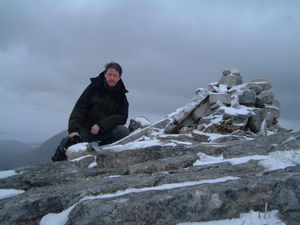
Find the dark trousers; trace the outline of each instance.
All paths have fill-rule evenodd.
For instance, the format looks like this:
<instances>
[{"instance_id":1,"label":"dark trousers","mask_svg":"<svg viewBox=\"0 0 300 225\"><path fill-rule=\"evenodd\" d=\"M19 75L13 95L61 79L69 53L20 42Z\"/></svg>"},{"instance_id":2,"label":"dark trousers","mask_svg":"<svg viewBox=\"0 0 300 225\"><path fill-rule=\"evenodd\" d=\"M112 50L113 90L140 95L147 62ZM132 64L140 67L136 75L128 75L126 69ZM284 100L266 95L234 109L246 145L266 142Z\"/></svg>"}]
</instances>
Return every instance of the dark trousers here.
<instances>
[{"instance_id":1,"label":"dark trousers","mask_svg":"<svg viewBox=\"0 0 300 225\"><path fill-rule=\"evenodd\" d=\"M89 142L100 141L101 143L101 145L108 144L115 142L125 137L129 134L129 132L128 128L122 125L117 125L117 126L110 130L104 133L100 132L100 134L94 135L88 129L84 128L80 128L79 135L80 133L83 142Z\"/></svg>"}]
</instances>

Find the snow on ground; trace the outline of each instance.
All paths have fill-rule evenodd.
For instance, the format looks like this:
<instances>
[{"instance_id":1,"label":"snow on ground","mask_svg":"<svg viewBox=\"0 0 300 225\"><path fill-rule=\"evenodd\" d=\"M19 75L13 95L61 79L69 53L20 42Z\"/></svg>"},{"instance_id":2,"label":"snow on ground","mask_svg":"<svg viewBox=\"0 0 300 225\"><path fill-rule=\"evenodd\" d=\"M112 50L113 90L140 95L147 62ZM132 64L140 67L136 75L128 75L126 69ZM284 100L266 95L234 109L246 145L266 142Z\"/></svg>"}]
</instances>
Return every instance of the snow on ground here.
<instances>
[{"instance_id":1,"label":"snow on ground","mask_svg":"<svg viewBox=\"0 0 300 225\"><path fill-rule=\"evenodd\" d=\"M97 164L95 160L94 162L93 162L87 166L89 167L87 168L93 168L97 166Z\"/></svg>"},{"instance_id":2,"label":"snow on ground","mask_svg":"<svg viewBox=\"0 0 300 225\"><path fill-rule=\"evenodd\" d=\"M148 141L144 141L130 142L128 143L123 145L119 145L109 146L102 148L102 150L111 150L117 152L126 150L141 149L148 147L161 146L161 144L159 140L146 140Z\"/></svg>"},{"instance_id":3,"label":"snow on ground","mask_svg":"<svg viewBox=\"0 0 300 225\"><path fill-rule=\"evenodd\" d=\"M281 143L284 144L297 140L296 139L296 138L292 136L286 139L286 140Z\"/></svg>"},{"instance_id":4,"label":"snow on ground","mask_svg":"<svg viewBox=\"0 0 300 225\"><path fill-rule=\"evenodd\" d=\"M9 189L0 189L0 200L3 199L10 197L11 197L15 196L24 192L23 190Z\"/></svg>"},{"instance_id":5,"label":"snow on ground","mask_svg":"<svg viewBox=\"0 0 300 225\"><path fill-rule=\"evenodd\" d=\"M221 220L202 222L196 222L180 223L176 225L285 225L285 223L280 220L278 215L278 211L277 210L273 210L265 213L253 211L252 210L248 213L242 213L239 218Z\"/></svg>"},{"instance_id":6,"label":"snow on ground","mask_svg":"<svg viewBox=\"0 0 300 225\"><path fill-rule=\"evenodd\" d=\"M226 135L217 133L211 133L205 132L205 133L196 129L195 130L194 128L193 133L206 135L206 136L210 137L208 139L208 141L214 141L219 138L228 136L230 135Z\"/></svg>"},{"instance_id":7,"label":"snow on ground","mask_svg":"<svg viewBox=\"0 0 300 225\"><path fill-rule=\"evenodd\" d=\"M86 156L82 156L71 160L69 161L75 161L73 162L79 161L83 159L94 155L84 155Z\"/></svg>"},{"instance_id":8,"label":"snow on ground","mask_svg":"<svg viewBox=\"0 0 300 225\"><path fill-rule=\"evenodd\" d=\"M142 127L145 127L151 125L151 122L144 117L139 117L134 119L136 120L136 121L140 123Z\"/></svg>"},{"instance_id":9,"label":"snow on ground","mask_svg":"<svg viewBox=\"0 0 300 225\"><path fill-rule=\"evenodd\" d=\"M67 150L67 151L72 152L79 152L84 151L88 148L86 147L90 144L87 142L82 142L84 143L80 143L70 146Z\"/></svg>"},{"instance_id":10,"label":"snow on ground","mask_svg":"<svg viewBox=\"0 0 300 225\"><path fill-rule=\"evenodd\" d=\"M0 171L0 179L2 179L12 176L18 175L15 170L3 170L5 171Z\"/></svg>"},{"instance_id":11,"label":"snow on ground","mask_svg":"<svg viewBox=\"0 0 300 225\"><path fill-rule=\"evenodd\" d=\"M46 215L41 219L40 224L41 225L50 225L54 224L59 225L64 225L68 220L68 215L77 204L85 200L99 199L103 199L115 197L124 195L132 193L136 193L150 191L154 191L165 190L183 187L205 184L224 182L230 180L235 180L239 179L238 177L226 176L228 177L224 177L213 179L186 182L165 184L157 186L141 188L140 189L134 188L129 188L124 190L120 190L114 193L102 194L95 196L88 196L83 198L77 203L76 203L65 210L59 213L50 213Z\"/></svg>"},{"instance_id":12,"label":"snow on ground","mask_svg":"<svg viewBox=\"0 0 300 225\"><path fill-rule=\"evenodd\" d=\"M267 155L256 155L240 157L228 159L224 159L222 155L220 156L215 156L217 157L207 155L203 153L198 153L199 159L192 165L197 166L206 165L220 163L228 162L234 165L246 163L251 160L261 161L259 163L259 165L263 166L266 170L270 171L272 170L283 169L287 167L292 166L300 165L300 150L291 150L289 151L280 151L272 152Z\"/></svg>"},{"instance_id":13,"label":"snow on ground","mask_svg":"<svg viewBox=\"0 0 300 225\"><path fill-rule=\"evenodd\" d=\"M291 150L289 151L278 151L269 153L268 158L259 162L259 164L266 168L266 169L270 171L272 170L283 169L287 167L292 166L300 165L300 150Z\"/></svg>"},{"instance_id":14,"label":"snow on ground","mask_svg":"<svg viewBox=\"0 0 300 225\"><path fill-rule=\"evenodd\" d=\"M231 115L247 115L252 111L251 108L241 105L240 105L238 109L231 107L221 106L220 109L223 109L226 114Z\"/></svg>"}]
</instances>

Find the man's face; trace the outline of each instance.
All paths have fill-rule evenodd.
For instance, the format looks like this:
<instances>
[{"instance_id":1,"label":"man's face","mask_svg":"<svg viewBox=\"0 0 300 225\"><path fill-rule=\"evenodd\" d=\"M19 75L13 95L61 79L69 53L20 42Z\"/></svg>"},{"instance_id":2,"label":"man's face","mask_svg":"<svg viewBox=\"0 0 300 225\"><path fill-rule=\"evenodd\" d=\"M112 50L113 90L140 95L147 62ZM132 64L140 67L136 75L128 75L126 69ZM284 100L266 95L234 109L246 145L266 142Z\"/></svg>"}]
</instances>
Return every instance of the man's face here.
<instances>
[{"instance_id":1,"label":"man's face","mask_svg":"<svg viewBox=\"0 0 300 225\"><path fill-rule=\"evenodd\" d=\"M117 70L113 68L109 68L109 70L108 68L105 74L105 79L109 87L113 87L117 84L120 79L120 75L118 71L119 70Z\"/></svg>"}]
</instances>

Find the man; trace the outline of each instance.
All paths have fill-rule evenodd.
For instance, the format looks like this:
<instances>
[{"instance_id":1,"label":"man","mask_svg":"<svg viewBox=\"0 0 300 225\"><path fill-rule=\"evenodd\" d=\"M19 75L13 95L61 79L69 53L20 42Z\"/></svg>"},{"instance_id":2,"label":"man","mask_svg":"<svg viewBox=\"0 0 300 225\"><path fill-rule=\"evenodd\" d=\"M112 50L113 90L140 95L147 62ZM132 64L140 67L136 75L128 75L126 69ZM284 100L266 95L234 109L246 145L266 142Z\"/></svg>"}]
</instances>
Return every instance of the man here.
<instances>
[{"instance_id":1,"label":"man","mask_svg":"<svg viewBox=\"0 0 300 225\"><path fill-rule=\"evenodd\" d=\"M128 135L130 131L123 125L126 123L128 116L128 107L129 105L126 96L127 91L121 78L122 72L121 66L117 63L112 62L105 65L105 70L96 77L90 79L91 82L78 99L70 116L68 127L69 137L79 136L85 142L99 141L103 144L110 144Z\"/></svg>"}]
</instances>

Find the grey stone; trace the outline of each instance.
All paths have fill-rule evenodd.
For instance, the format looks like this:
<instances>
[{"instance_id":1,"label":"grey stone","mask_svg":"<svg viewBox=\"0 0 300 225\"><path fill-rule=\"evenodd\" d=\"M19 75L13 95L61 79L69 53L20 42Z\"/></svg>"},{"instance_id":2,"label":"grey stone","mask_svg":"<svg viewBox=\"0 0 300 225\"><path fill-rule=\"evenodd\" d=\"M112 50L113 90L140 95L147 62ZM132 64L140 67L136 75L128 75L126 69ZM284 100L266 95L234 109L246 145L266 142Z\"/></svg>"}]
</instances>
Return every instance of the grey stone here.
<instances>
[{"instance_id":1,"label":"grey stone","mask_svg":"<svg viewBox=\"0 0 300 225\"><path fill-rule=\"evenodd\" d=\"M269 81L268 81L264 79L255 79L257 80L253 80L250 84L250 89L254 90L255 91L257 95L261 93L263 91L270 90L272 87Z\"/></svg>"},{"instance_id":2,"label":"grey stone","mask_svg":"<svg viewBox=\"0 0 300 225\"><path fill-rule=\"evenodd\" d=\"M251 131L256 133L260 131L262 122L263 122L264 116L264 111L265 110L261 109L258 108L253 110L253 114L250 117L248 121L248 122L247 126L249 127Z\"/></svg>"},{"instance_id":3,"label":"grey stone","mask_svg":"<svg viewBox=\"0 0 300 225\"><path fill-rule=\"evenodd\" d=\"M223 76L227 76L227 75L231 74L231 71L229 70L225 70L222 72Z\"/></svg>"},{"instance_id":4,"label":"grey stone","mask_svg":"<svg viewBox=\"0 0 300 225\"><path fill-rule=\"evenodd\" d=\"M84 156L89 155L92 153L91 147L89 143L86 143L86 144L84 148L80 148L76 147L79 145L82 146L83 144L84 143L80 143L69 147L67 151L66 152L66 153L68 160L72 160L76 158ZM73 149L77 149L78 150L73 150Z\"/></svg>"},{"instance_id":5,"label":"grey stone","mask_svg":"<svg viewBox=\"0 0 300 225\"><path fill-rule=\"evenodd\" d=\"M209 102L208 101L204 102L205 103L198 105L200 106L196 108L193 112L192 116L194 121L197 121L202 117L206 116L211 112L209 106Z\"/></svg>"},{"instance_id":6,"label":"grey stone","mask_svg":"<svg viewBox=\"0 0 300 225\"><path fill-rule=\"evenodd\" d=\"M185 168L193 165L193 164L198 158L199 157L195 154L184 154L186 155L176 157L172 157L164 158L152 161L146 161L148 162L134 164L129 166L129 174L135 174L142 173L151 174L156 173L162 171L167 171L176 170L180 168Z\"/></svg>"},{"instance_id":7,"label":"grey stone","mask_svg":"<svg viewBox=\"0 0 300 225\"><path fill-rule=\"evenodd\" d=\"M192 133L192 135L195 141L202 142L207 142L210 136L205 134L205 133L197 131L199 130L194 130Z\"/></svg>"},{"instance_id":8,"label":"grey stone","mask_svg":"<svg viewBox=\"0 0 300 225\"><path fill-rule=\"evenodd\" d=\"M256 104L258 107L262 107L267 104L272 104L272 103L274 99L274 93L273 95L272 91L268 90L266 91L262 91L258 96L257 94L256 100Z\"/></svg>"},{"instance_id":9,"label":"grey stone","mask_svg":"<svg viewBox=\"0 0 300 225\"><path fill-rule=\"evenodd\" d=\"M265 105L264 110L265 114L270 113L273 117L274 118L278 119L280 116L280 109L277 107L270 105Z\"/></svg>"},{"instance_id":10,"label":"grey stone","mask_svg":"<svg viewBox=\"0 0 300 225\"><path fill-rule=\"evenodd\" d=\"M276 107L280 109L280 104L278 100L274 98L272 104L272 106Z\"/></svg>"},{"instance_id":11,"label":"grey stone","mask_svg":"<svg viewBox=\"0 0 300 225\"><path fill-rule=\"evenodd\" d=\"M269 112L265 114L265 120L267 128L270 128L272 126L274 119L274 117L272 113Z\"/></svg>"},{"instance_id":12,"label":"grey stone","mask_svg":"<svg viewBox=\"0 0 300 225\"><path fill-rule=\"evenodd\" d=\"M228 88L232 88L234 86L239 85L243 83L243 80L241 76L240 75L232 74L231 72L231 74L224 76L220 79L219 84L224 84L228 86Z\"/></svg>"},{"instance_id":13,"label":"grey stone","mask_svg":"<svg viewBox=\"0 0 300 225\"><path fill-rule=\"evenodd\" d=\"M212 104L218 102L220 102L224 104L229 105L231 104L231 95L226 93L210 93L209 96L209 103Z\"/></svg>"},{"instance_id":14,"label":"grey stone","mask_svg":"<svg viewBox=\"0 0 300 225\"><path fill-rule=\"evenodd\" d=\"M256 95L255 91L250 89L247 89L243 91L242 92L239 96L239 103L243 105L255 105L256 99Z\"/></svg>"},{"instance_id":15,"label":"grey stone","mask_svg":"<svg viewBox=\"0 0 300 225\"><path fill-rule=\"evenodd\" d=\"M141 129L146 127L150 125L151 125L151 123L147 118L143 117L138 117L134 119L130 119L130 122L128 128L130 132L130 133L140 128L141 128Z\"/></svg>"}]
</instances>

